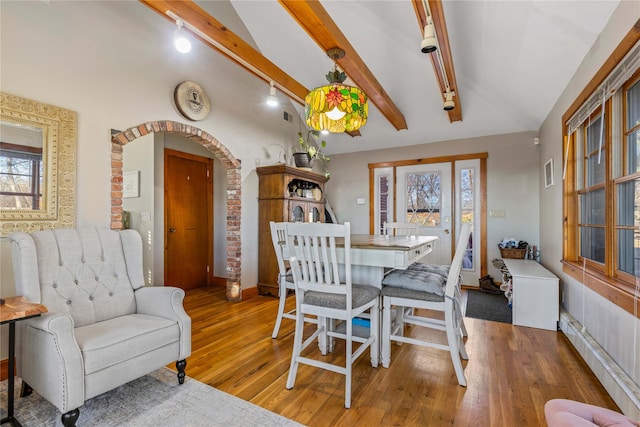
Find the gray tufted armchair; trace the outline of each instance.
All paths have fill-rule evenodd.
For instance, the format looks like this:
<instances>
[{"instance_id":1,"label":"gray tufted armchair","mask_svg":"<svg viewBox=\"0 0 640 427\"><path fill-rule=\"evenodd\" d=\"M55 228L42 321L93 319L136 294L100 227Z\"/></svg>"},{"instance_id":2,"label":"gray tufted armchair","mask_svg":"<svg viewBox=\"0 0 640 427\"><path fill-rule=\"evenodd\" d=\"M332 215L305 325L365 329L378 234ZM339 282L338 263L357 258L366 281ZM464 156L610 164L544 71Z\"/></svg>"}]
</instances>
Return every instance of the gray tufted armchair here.
<instances>
[{"instance_id":1,"label":"gray tufted armchair","mask_svg":"<svg viewBox=\"0 0 640 427\"><path fill-rule=\"evenodd\" d=\"M74 426L79 416L79 409L86 400L147 374L176 360L179 384L184 383L186 359L191 354L191 321L183 307L184 290L170 287L145 287L142 262L142 243L140 235L134 230L86 229L64 229L27 233L12 233L10 237L17 293L46 306L49 312L40 317L18 323L16 338L17 371L23 382L21 396L28 396L33 389L62 411L62 423L66 426Z\"/></svg>"}]
</instances>

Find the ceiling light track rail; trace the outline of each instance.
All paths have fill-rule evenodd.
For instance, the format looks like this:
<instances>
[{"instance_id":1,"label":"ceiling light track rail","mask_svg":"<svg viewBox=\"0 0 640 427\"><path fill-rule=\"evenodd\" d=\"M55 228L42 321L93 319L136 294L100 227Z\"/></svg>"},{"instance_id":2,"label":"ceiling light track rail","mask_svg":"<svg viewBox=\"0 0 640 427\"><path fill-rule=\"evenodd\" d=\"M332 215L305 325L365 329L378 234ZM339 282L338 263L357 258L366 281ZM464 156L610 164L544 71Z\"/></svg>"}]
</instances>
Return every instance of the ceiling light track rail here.
<instances>
[{"instance_id":1,"label":"ceiling light track rail","mask_svg":"<svg viewBox=\"0 0 640 427\"><path fill-rule=\"evenodd\" d=\"M413 5L423 38L421 44L421 51L429 54L443 100L443 108L448 114L450 122L462 121L462 114L461 107L453 63L441 0L412 0Z\"/></svg>"}]
</instances>

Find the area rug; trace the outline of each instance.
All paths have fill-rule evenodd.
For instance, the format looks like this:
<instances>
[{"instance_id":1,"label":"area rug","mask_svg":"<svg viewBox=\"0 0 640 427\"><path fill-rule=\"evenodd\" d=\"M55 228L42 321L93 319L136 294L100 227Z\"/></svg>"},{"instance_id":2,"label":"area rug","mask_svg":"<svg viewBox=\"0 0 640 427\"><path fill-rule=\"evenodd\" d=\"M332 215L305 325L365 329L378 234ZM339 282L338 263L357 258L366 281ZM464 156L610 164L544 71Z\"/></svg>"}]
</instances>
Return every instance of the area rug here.
<instances>
[{"instance_id":1,"label":"area rug","mask_svg":"<svg viewBox=\"0 0 640 427\"><path fill-rule=\"evenodd\" d=\"M129 426L133 427L154 426L226 426L252 427L259 426L301 426L295 422L255 405L218 390L203 383L187 377L183 385L178 385L176 373L166 368L164 368L87 401L80 409L80 414L77 426ZM19 393L21 381L16 379L14 415L23 427L38 426L62 426L60 419L61 414L54 406L34 392L31 396L20 398ZM3 418L6 414L7 388L7 381L0 382L0 399Z\"/></svg>"},{"instance_id":2,"label":"area rug","mask_svg":"<svg viewBox=\"0 0 640 427\"><path fill-rule=\"evenodd\" d=\"M467 296L466 317L474 318L512 324L512 309L508 306L508 302L503 294L491 294L475 290L467 290Z\"/></svg>"}]
</instances>

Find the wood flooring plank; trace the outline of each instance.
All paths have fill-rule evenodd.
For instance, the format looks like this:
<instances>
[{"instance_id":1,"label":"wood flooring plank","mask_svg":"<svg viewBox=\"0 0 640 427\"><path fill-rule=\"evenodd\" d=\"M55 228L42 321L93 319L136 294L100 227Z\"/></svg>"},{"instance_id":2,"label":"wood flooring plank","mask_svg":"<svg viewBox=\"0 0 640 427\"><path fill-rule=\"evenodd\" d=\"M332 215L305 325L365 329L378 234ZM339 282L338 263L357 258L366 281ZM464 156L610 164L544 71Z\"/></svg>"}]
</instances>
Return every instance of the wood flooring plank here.
<instances>
[{"instance_id":1,"label":"wood flooring plank","mask_svg":"<svg viewBox=\"0 0 640 427\"><path fill-rule=\"evenodd\" d=\"M459 387L448 352L406 344L393 344L390 367L371 368L368 350L353 367L352 409L344 409L344 376L305 365L300 365L294 389L285 389L292 349L294 321L284 318L277 340L271 338L278 300L272 297L258 296L236 303L226 302L224 289L209 287L187 291L185 307L192 320L192 354L187 361L187 375L193 378L303 424L311 426L367 426L378 425L401 426L545 426L543 407L545 402L553 398L567 398L618 410L615 404L562 333L465 318L469 335L466 346L470 359L464 363L468 387ZM438 331L426 331L414 326L406 329L406 335L435 338ZM335 351L326 357L330 360L344 360L344 345L338 340ZM295 307L294 296L287 299L287 310Z\"/></svg>"}]
</instances>

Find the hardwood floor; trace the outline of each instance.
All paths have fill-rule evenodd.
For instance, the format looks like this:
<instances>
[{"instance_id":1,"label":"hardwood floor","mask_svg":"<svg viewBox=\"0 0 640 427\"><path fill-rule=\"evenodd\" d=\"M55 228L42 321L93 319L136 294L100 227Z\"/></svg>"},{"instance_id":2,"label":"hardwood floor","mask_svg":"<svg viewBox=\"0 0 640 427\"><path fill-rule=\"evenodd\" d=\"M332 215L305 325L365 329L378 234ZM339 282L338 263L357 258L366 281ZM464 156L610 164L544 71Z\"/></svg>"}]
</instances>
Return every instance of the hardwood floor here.
<instances>
[{"instance_id":1,"label":"hardwood floor","mask_svg":"<svg viewBox=\"0 0 640 427\"><path fill-rule=\"evenodd\" d=\"M616 405L562 333L466 318L465 322L469 333L466 346L470 359L465 365L468 387L459 387L448 351L406 345L392 345L392 359L389 369L371 367L367 351L353 367L352 409L344 409L344 376L304 365L300 366L295 386L291 391L285 388L292 347L294 322L284 318L278 339L272 339L271 334L277 309L277 298L257 296L238 303L230 303L225 300L224 288L209 287L187 291L185 307L192 319L192 354L187 361L187 375L195 379L303 424L311 426L367 426L378 425L401 426L545 426L543 404L551 398L567 398L618 410ZM344 358L344 346L338 345L329 358ZM405 333L413 335L426 333L413 326ZM295 306L295 299L291 296L286 304L289 309Z\"/></svg>"}]
</instances>

